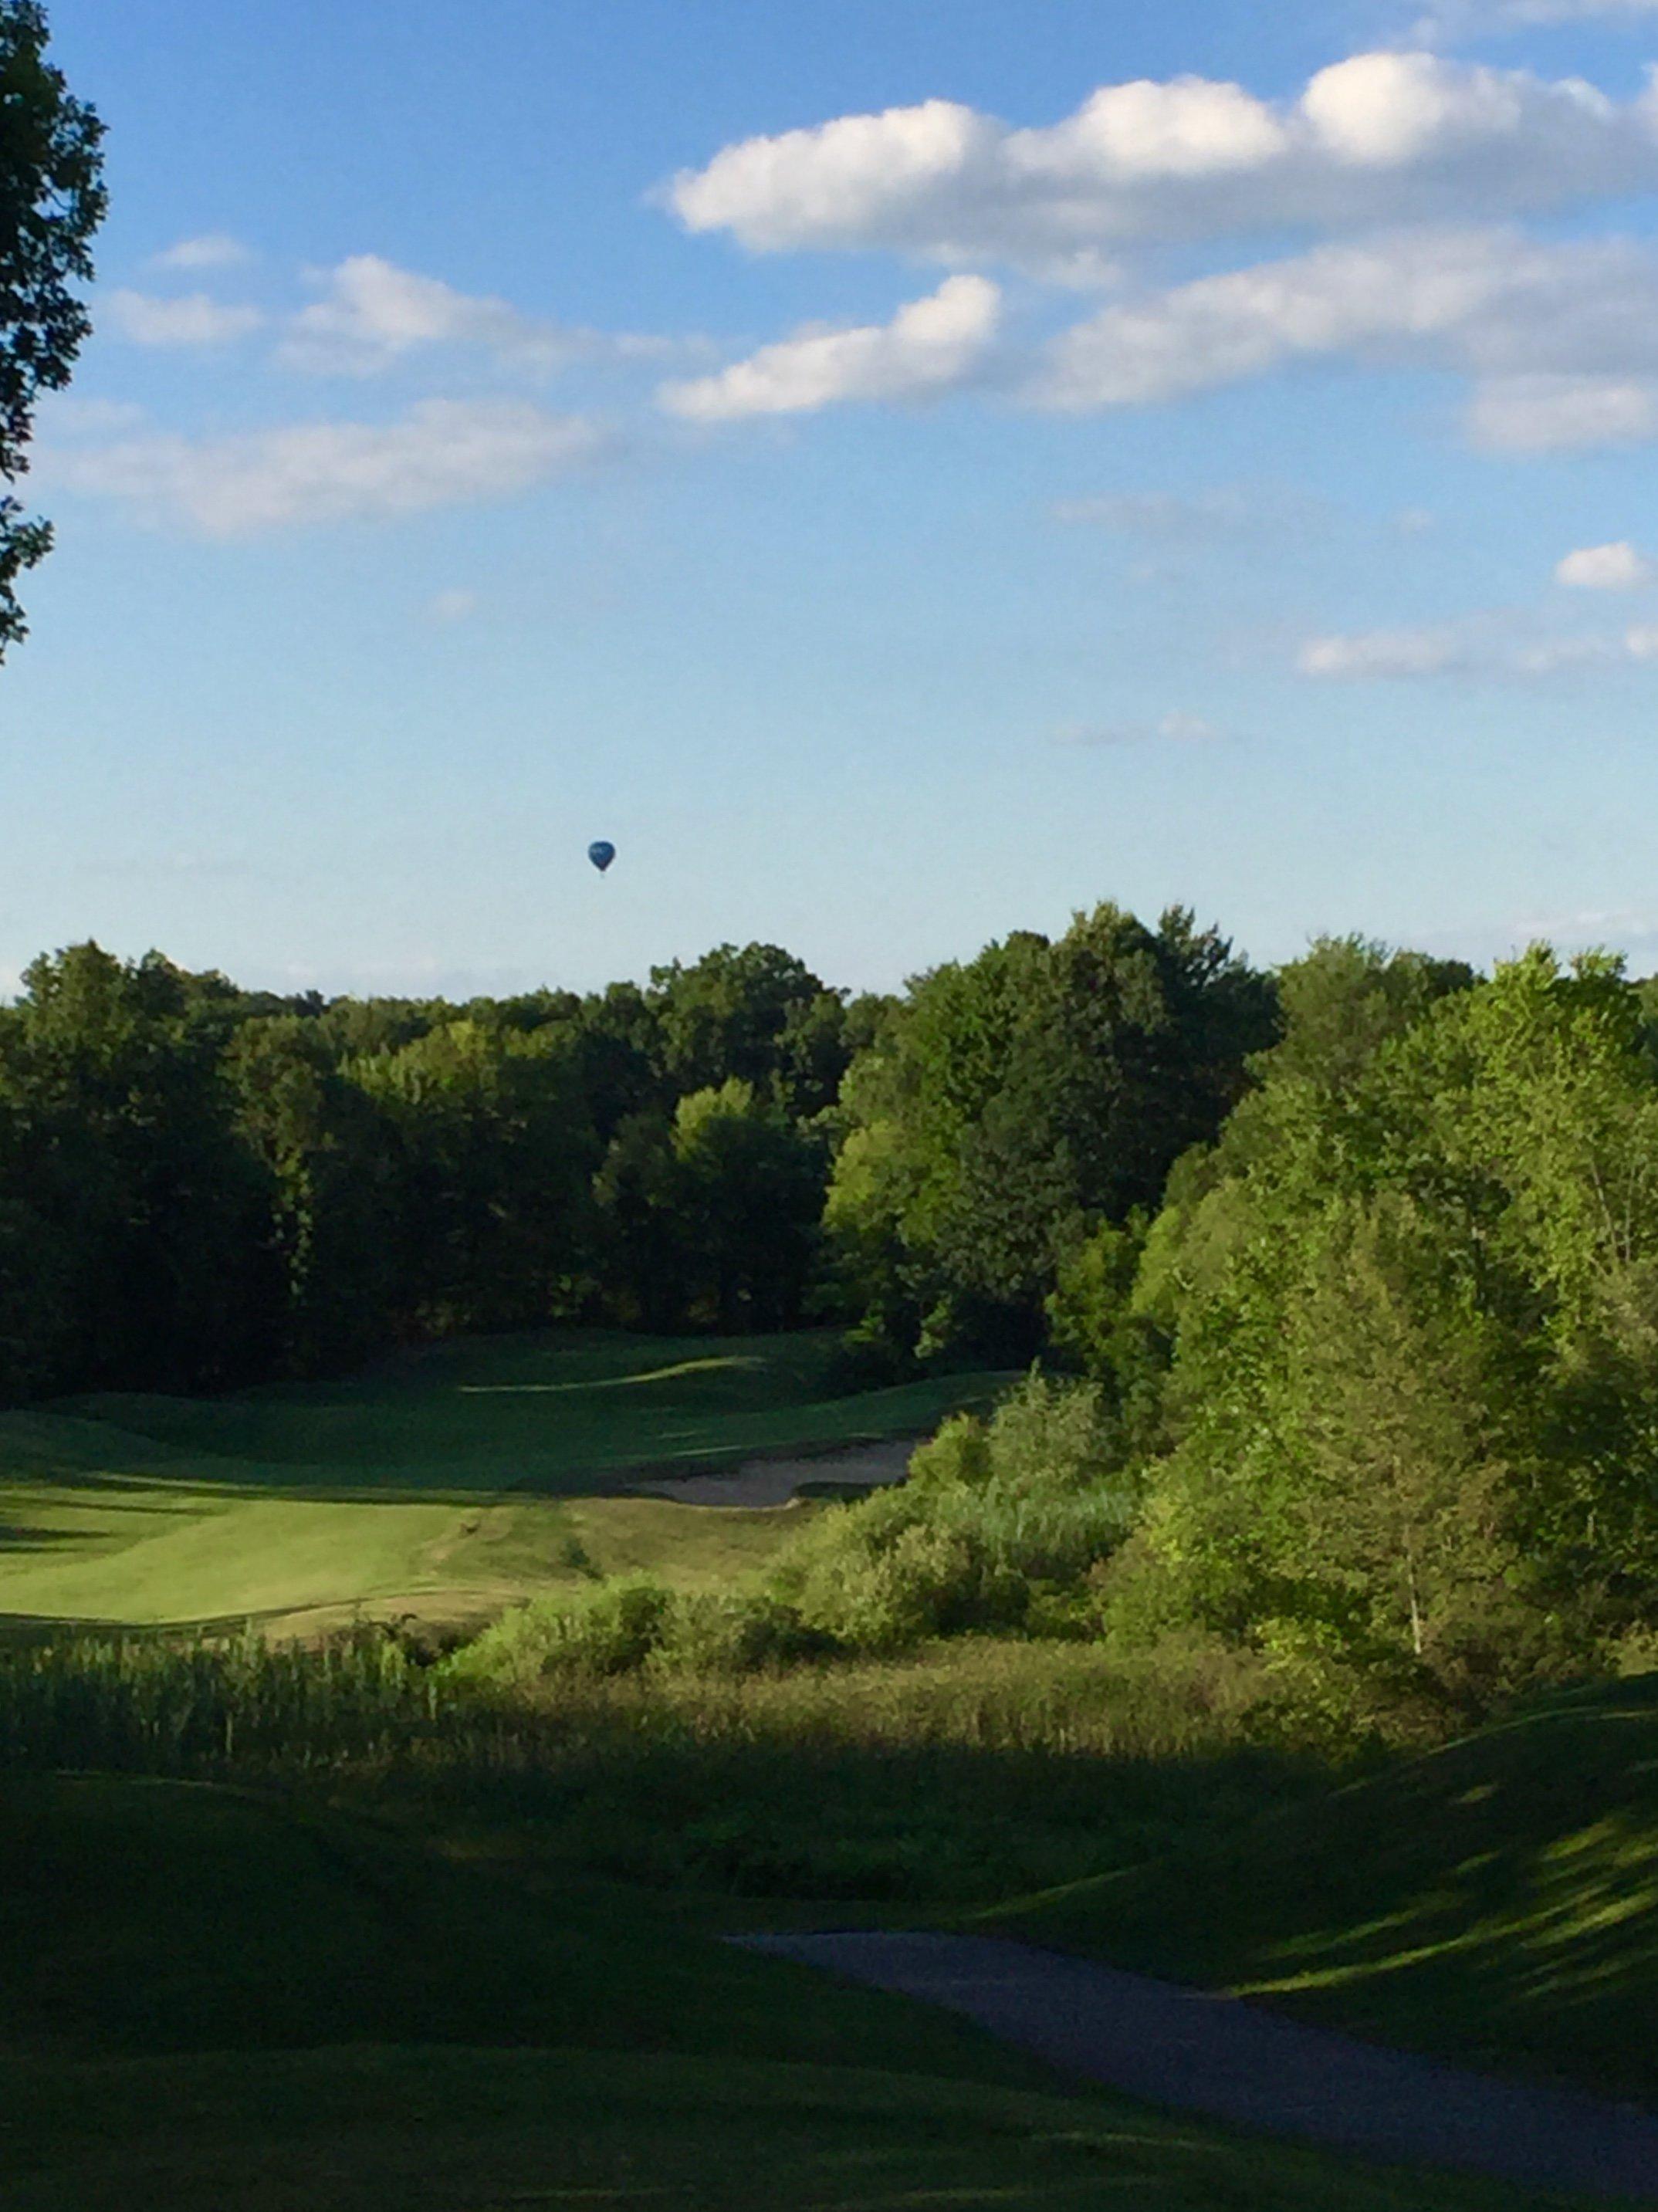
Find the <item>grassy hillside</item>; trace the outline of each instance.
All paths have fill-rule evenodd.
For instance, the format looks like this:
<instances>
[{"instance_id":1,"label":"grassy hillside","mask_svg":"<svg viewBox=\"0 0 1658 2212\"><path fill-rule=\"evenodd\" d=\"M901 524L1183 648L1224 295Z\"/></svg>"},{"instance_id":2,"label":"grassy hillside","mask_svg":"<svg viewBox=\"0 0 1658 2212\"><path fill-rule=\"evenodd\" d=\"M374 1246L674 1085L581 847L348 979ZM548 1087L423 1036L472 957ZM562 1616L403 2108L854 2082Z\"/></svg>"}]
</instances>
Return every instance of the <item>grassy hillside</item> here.
<instances>
[{"instance_id":1,"label":"grassy hillside","mask_svg":"<svg viewBox=\"0 0 1658 2212\"><path fill-rule=\"evenodd\" d=\"M7 2211L360 2212L392 2203L431 2212L571 2202L721 2208L997 2204L1010 2212L1124 2201L1159 2212L1415 2212L1524 2211L1515 2192L1382 2172L1160 2119L1100 2094L1061 2095L1035 2067L939 2014L720 1945L648 1905L566 1890L554 1904L400 1844L380 1830L295 1813L275 1802L197 1785L86 1780L30 1783L0 1802L0 2110L4 2110Z\"/></svg>"},{"instance_id":2,"label":"grassy hillside","mask_svg":"<svg viewBox=\"0 0 1658 2212\"><path fill-rule=\"evenodd\" d=\"M722 1578L764 1559L786 1531L778 1513L714 1512L618 1494L641 1473L697 1472L762 1451L820 1448L926 1430L950 1408L993 1389L995 1377L949 1377L853 1397L830 1395L831 1337L816 1334L744 1340L649 1340L605 1332L570 1331L460 1342L404 1357L343 1382L270 1388L209 1400L106 1395L0 1417L0 1628L43 1620L151 1625L289 1614L317 1626L364 1601L381 1611L471 1618L572 1574L653 1565L686 1579Z\"/></svg>"},{"instance_id":3,"label":"grassy hillside","mask_svg":"<svg viewBox=\"0 0 1658 2212\"><path fill-rule=\"evenodd\" d=\"M1649 2100L1658 2094L1658 2048L1651 2039L1652 1991L1658 1975L1658 1674L1555 1699L1366 1782L1259 1820L1198 1850L1052 1893L993 1917L1034 1939L1266 1999L1298 2014L1403 2045L1622 2089Z\"/></svg>"},{"instance_id":4,"label":"grassy hillside","mask_svg":"<svg viewBox=\"0 0 1658 2212\"><path fill-rule=\"evenodd\" d=\"M838 1340L832 1331L748 1339L653 1339L611 1331L573 1329L459 1340L398 1357L344 1382L276 1385L205 1401L106 1395L63 1402L64 1408L179 1451L236 1460L242 1480L281 1487L318 1470L357 1490L470 1492L508 1485L563 1495L592 1490L604 1477L651 1465L688 1473L734 1455L800 1444L826 1445L927 1428L949 1407L988 1386L985 1378L949 1376L851 1397L834 1395L829 1374Z\"/></svg>"}]
</instances>

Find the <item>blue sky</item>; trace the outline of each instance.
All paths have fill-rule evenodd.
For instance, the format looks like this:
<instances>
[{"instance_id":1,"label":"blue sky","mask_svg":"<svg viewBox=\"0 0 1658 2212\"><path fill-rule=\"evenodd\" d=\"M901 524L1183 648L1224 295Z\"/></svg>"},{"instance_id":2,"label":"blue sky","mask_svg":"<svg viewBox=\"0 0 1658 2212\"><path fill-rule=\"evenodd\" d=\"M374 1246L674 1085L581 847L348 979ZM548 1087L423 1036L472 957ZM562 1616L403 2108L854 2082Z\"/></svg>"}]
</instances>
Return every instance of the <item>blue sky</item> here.
<instances>
[{"instance_id":1,"label":"blue sky","mask_svg":"<svg viewBox=\"0 0 1658 2212\"><path fill-rule=\"evenodd\" d=\"M69 400L42 408L32 495L58 524L59 548L27 590L33 634L0 673L0 988L36 950L88 935L276 987L457 992L602 981L726 939L783 941L838 982L880 986L1017 926L1059 929L1078 905L1190 903L1263 960L1345 928L1489 959L1536 935L1625 945L1638 969L1658 966L1658 0L1446 0L1445 5L1113 5L1103 0L842 0L831 10L730 0L54 0L58 58L108 121L111 198L89 344ZM604 835L621 856L602 883L582 856Z\"/></svg>"}]
</instances>

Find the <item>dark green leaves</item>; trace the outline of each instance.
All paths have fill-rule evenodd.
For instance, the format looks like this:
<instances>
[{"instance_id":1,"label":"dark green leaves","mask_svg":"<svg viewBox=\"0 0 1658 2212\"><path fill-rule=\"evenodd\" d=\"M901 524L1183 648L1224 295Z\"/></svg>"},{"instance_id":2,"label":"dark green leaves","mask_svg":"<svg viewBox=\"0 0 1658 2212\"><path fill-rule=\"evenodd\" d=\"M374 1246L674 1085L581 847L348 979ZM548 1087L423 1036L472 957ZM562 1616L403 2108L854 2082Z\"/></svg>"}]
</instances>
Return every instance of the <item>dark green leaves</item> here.
<instances>
[{"instance_id":1,"label":"dark green leaves","mask_svg":"<svg viewBox=\"0 0 1658 2212\"><path fill-rule=\"evenodd\" d=\"M0 0L0 481L13 482L25 471L38 394L63 387L91 326L86 307L72 287L93 275L89 243L105 213L100 151L103 127L91 108L71 95L62 73L46 60L47 21L36 0ZM0 496L0 653L26 633L15 586L21 574L43 558L52 542L46 525L26 519L14 499Z\"/></svg>"}]
</instances>

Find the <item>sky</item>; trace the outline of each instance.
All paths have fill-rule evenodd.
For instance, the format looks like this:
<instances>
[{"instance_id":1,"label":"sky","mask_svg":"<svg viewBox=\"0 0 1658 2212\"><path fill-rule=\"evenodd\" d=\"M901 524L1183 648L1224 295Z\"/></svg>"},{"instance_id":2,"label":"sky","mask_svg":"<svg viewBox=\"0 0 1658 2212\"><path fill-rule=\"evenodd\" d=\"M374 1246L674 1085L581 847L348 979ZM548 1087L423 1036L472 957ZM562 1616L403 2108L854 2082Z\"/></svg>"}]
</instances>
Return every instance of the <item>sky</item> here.
<instances>
[{"instance_id":1,"label":"sky","mask_svg":"<svg viewBox=\"0 0 1658 2212\"><path fill-rule=\"evenodd\" d=\"M42 404L27 497L57 525L58 549L25 585L32 635L0 670L0 990L38 951L90 937L271 988L456 994L602 982L727 940L784 943L834 983L874 988L1108 897L1148 917L1181 903L1265 962L1348 930L1489 962L1536 938L1658 953L1658 0L50 0L56 59L106 121L109 194L88 343L70 392ZM620 856L601 880L584 855L603 836Z\"/></svg>"}]
</instances>

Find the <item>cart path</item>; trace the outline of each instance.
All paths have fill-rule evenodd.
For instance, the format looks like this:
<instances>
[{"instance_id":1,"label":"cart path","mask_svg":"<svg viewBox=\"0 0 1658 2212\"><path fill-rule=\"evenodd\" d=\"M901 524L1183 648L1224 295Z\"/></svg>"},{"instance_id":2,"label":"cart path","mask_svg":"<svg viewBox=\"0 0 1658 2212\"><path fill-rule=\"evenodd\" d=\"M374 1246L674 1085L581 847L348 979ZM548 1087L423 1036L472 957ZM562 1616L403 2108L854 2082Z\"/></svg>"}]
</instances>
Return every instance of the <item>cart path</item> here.
<instances>
[{"instance_id":1,"label":"cart path","mask_svg":"<svg viewBox=\"0 0 1658 2212\"><path fill-rule=\"evenodd\" d=\"M1463 2169L1509 2182L1626 2201L1658 2203L1658 2115L1629 2106L1490 2076L1306 2026L1232 1997L1179 1985L1007 1940L935 1933L844 1932L738 1936L733 1942L949 2008L1063 2069L1157 2105L1402 2162Z\"/></svg>"}]
</instances>

